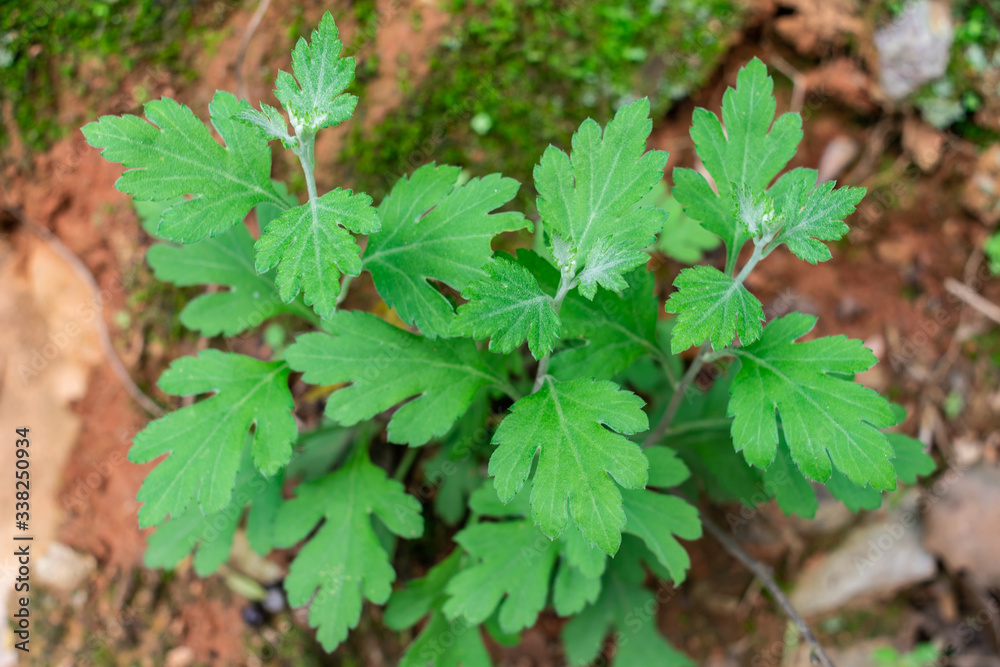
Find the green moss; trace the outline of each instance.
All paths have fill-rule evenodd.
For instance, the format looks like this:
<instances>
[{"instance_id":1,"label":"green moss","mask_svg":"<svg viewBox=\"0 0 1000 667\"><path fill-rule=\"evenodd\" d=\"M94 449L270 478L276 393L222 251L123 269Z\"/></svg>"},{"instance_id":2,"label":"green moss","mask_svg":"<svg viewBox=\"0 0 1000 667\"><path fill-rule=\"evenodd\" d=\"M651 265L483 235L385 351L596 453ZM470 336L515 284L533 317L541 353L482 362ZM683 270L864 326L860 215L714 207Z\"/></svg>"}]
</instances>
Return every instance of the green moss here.
<instances>
[{"instance_id":1,"label":"green moss","mask_svg":"<svg viewBox=\"0 0 1000 667\"><path fill-rule=\"evenodd\" d=\"M57 125L57 92L69 86L71 91L96 97L113 94L123 75L141 62L157 65L176 65L182 45L191 38L193 27L192 11L197 0L176 0L172 2L157 0L32 0L13 4L0 13L0 104L10 102L17 125L24 141L30 148L38 148L66 133L68 128ZM87 62L94 63L102 76L83 81L77 76ZM9 141L0 126L0 146ZM91 88L99 79L102 90Z\"/></svg>"},{"instance_id":2,"label":"green moss","mask_svg":"<svg viewBox=\"0 0 1000 667\"><path fill-rule=\"evenodd\" d=\"M588 116L605 123L619 105L642 96L650 96L655 117L703 83L726 51L730 37L743 18L728 0L594 2L543 0L482 2L452 2L453 26L434 56L428 76L408 92L404 102L367 133L356 122L340 160L357 186L378 197L400 176L431 160L473 167L477 174L497 170L526 182L543 148L550 143L568 148L570 133ZM358 112L364 114L363 97Z\"/></svg>"}]
</instances>

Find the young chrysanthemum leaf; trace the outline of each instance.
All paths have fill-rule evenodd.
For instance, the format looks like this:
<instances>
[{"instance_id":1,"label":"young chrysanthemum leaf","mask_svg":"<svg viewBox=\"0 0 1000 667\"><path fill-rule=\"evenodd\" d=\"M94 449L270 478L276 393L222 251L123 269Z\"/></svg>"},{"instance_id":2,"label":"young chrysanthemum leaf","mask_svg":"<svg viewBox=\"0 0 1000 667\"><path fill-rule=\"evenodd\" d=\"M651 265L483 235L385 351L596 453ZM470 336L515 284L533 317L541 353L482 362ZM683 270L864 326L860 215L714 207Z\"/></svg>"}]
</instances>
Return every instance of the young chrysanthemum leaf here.
<instances>
[{"instance_id":1,"label":"young chrysanthemum leaf","mask_svg":"<svg viewBox=\"0 0 1000 667\"><path fill-rule=\"evenodd\" d=\"M657 351L655 339L657 315L657 303L653 293L655 282L650 272L640 269L626 275L627 286L620 296L609 291L600 291L592 301L569 294L563 304L560 315L563 325L562 337L567 340L584 340L585 344L561 351L552 357L550 369L554 376L567 380L585 377L606 380L625 370L643 356Z\"/></svg>"},{"instance_id":2,"label":"young chrysanthemum leaf","mask_svg":"<svg viewBox=\"0 0 1000 667\"><path fill-rule=\"evenodd\" d=\"M646 575L640 563L641 547L632 539L623 542L621 553L612 562L602 581L602 592L599 599L569 621L564 627L561 635L569 664L575 667L592 664L598 656L608 634L612 632L617 644L612 665L616 667L645 667L652 665L667 667L691 667L694 663L668 643L658 632L656 622L657 601L653 593L641 586Z\"/></svg>"},{"instance_id":3,"label":"young chrysanthemum leaf","mask_svg":"<svg viewBox=\"0 0 1000 667\"><path fill-rule=\"evenodd\" d=\"M181 322L188 328L209 337L218 335L233 336L258 325L268 318L284 313L310 313L298 302L287 304L282 301L275 286L273 274L258 274L254 267L253 241L246 227L240 224L214 238L183 246L156 244L148 252L147 259L157 278L181 286L212 284L227 286L229 290L199 295L186 305L180 315Z\"/></svg>"},{"instance_id":4,"label":"young chrysanthemum leaf","mask_svg":"<svg viewBox=\"0 0 1000 667\"><path fill-rule=\"evenodd\" d=\"M217 512L204 514L198 506L192 506L179 518L168 520L159 526L149 540L144 562L147 567L173 569L184 557L198 549L193 561L195 572L202 577L208 577L229 559L236 530L248 505L246 535L250 546L257 554L265 555L273 549L274 519L282 500L283 473L267 478L255 469L248 446L245 451L230 503Z\"/></svg>"},{"instance_id":5,"label":"young chrysanthemum leaf","mask_svg":"<svg viewBox=\"0 0 1000 667\"><path fill-rule=\"evenodd\" d=\"M589 250L584 268L578 276L580 294L589 299L593 299L597 292L598 285L613 292L619 292L628 286L622 275L634 268L645 265L649 257L645 250L637 248L626 242L615 243L609 238L601 239Z\"/></svg>"},{"instance_id":6,"label":"young chrysanthemum leaf","mask_svg":"<svg viewBox=\"0 0 1000 667\"><path fill-rule=\"evenodd\" d=\"M673 283L678 291L671 295L666 305L667 312L679 314L672 332L671 351L676 354L709 339L716 350L730 345L738 334L742 344L746 345L758 339L761 334L761 322L765 319L761 302L745 288L742 283L711 266L701 265L682 270Z\"/></svg>"},{"instance_id":7,"label":"young chrysanthemum leaf","mask_svg":"<svg viewBox=\"0 0 1000 667\"><path fill-rule=\"evenodd\" d=\"M545 224L571 244L578 258L585 258L599 240L609 237L616 241L628 242L635 248L646 248L661 227L666 214L654 207L635 208L636 204L661 180L668 154L661 151L645 152L647 139L652 129L648 100L644 98L619 109L603 131L598 123L588 118L572 138L572 157L554 146L547 148L534 172L539 212Z\"/></svg>"},{"instance_id":8,"label":"young chrysanthemum leaf","mask_svg":"<svg viewBox=\"0 0 1000 667\"><path fill-rule=\"evenodd\" d=\"M572 156L553 146L549 147L534 170L534 181L539 195L537 205L544 224L572 249L577 262L584 261L584 270L591 268L586 282L581 282L581 293L593 296L595 284L609 285L617 284L612 277L638 266L644 259L638 255L652 244L666 219L666 213L659 208L636 206L661 179L668 154L661 151L645 151L652 124L649 115L649 100L644 98L619 109L603 131L598 123L588 118L572 138Z\"/></svg>"},{"instance_id":9,"label":"young chrysanthemum leaf","mask_svg":"<svg viewBox=\"0 0 1000 667\"><path fill-rule=\"evenodd\" d=\"M229 93L217 92L209 107L212 123L226 144L221 146L189 108L168 98L149 102L144 107L148 123L136 115L106 116L85 126L83 132L89 144L102 150L103 158L128 167L115 186L138 201L164 201L190 194L194 197L179 202L164 211L157 231L162 238L189 243L220 234L241 221L254 206L263 202L270 202L283 208L288 206L275 190L270 179L271 155L266 141L253 129L234 119L235 115L250 108L246 102L239 102Z\"/></svg>"},{"instance_id":10,"label":"young chrysanthemum leaf","mask_svg":"<svg viewBox=\"0 0 1000 667\"><path fill-rule=\"evenodd\" d=\"M484 267L488 278L470 283L461 294L470 302L460 306L452 326L453 333L480 339L490 336L489 350L505 354L510 353L526 340L533 356L538 359L550 353L559 334L560 320L554 308L552 297L543 292L537 281L526 268L504 256L498 256Z\"/></svg>"},{"instance_id":11,"label":"young chrysanthemum leaf","mask_svg":"<svg viewBox=\"0 0 1000 667\"><path fill-rule=\"evenodd\" d=\"M879 428L894 425L896 419L887 401L875 392L842 377L866 370L876 362L874 355L858 341L841 336L823 338L801 343L793 342L813 329L817 318L799 313L794 313L768 323L757 343L729 350L742 362L731 386L729 413L733 416L732 433L734 444L751 464L767 469L775 458L778 445L778 417L793 460L806 477L820 482L829 479L835 466L856 484L881 489L895 489L896 477L891 460L894 451Z\"/></svg>"},{"instance_id":12,"label":"young chrysanthemum leaf","mask_svg":"<svg viewBox=\"0 0 1000 667\"><path fill-rule=\"evenodd\" d=\"M276 520L275 545L288 548L311 534L321 520L323 524L306 542L290 566L284 584L290 606L300 607L312 601L309 613L309 624L317 629L317 638L327 651L332 651L346 638L348 630L356 626L360 616L363 598L382 605L389 597L395 574L388 555L380 543L372 524L375 515L389 531L398 536L413 539L423 534L423 522L418 501L405 492L401 483L387 478L384 471L370 462L363 448L359 448L347 463L335 472L314 481L301 484L295 489L295 497L280 508Z\"/></svg>"},{"instance_id":13,"label":"young chrysanthemum leaf","mask_svg":"<svg viewBox=\"0 0 1000 667\"><path fill-rule=\"evenodd\" d=\"M256 243L256 269L262 274L277 266L276 285L283 300L288 303L294 300L301 290L307 303L324 319L331 317L336 308L340 287L339 279L340 273L356 275L361 271L360 249L351 233L371 234L380 228L377 212L371 205L372 200L368 195L338 188L314 200L285 212L268 226Z\"/></svg>"},{"instance_id":14,"label":"young chrysanthemum leaf","mask_svg":"<svg viewBox=\"0 0 1000 667\"><path fill-rule=\"evenodd\" d=\"M771 234L776 227L781 225L782 218L776 216L774 201L770 194L762 191L755 191L745 184L735 184L732 188L734 215L739 222L743 225L749 235L755 237Z\"/></svg>"},{"instance_id":15,"label":"young chrysanthemum leaf","mask_svg":"<svg viewBox=\"0 0 1000 667\"><path fill-rule=\"evenodd\" d=\"M686 213L700 222L704 228L722 238L727 246L728 259L727 266L734 266L739 251L750 237L743 224L736 219L733 210L733 184L747 187L754 192L762 192L794 155L802 136L800 115L786 112L775 120L776 101L772 95L773 83L763 63L755 58L739 71L736 88L727 90L723 99L721 124L715 114L700 108L695 110L690 133L698 154L715 183L718 193L701 174L691 169L679 168L674 170L674 195L684 207Z\"/></svg>"},{"instance_id":16,"label":"young chrysanthemum leaf","mask_svg":"<svg viewBox=\"0 0 1000 667\"><path fill-rule=\"evenodd\" d=\"M769 193L774 198L776 212L781 223L781 230L774 243L785 243L797 257L811 263L829 260L832 254L824 241L838 240L849 230L843 219L851 214L866 192L865 188L845 187L834 190L835 182L829 181L817 185L818 174L815 170L798 168L785 174L775 182Z\"/></svg>"},{"instance_id":17,"label":"young chrysanthemum leaf","mask_svg":"<svg viewBox=\"0 0 1000 667\"><path fill-rule=\"evenodd\" d=\"M378 293L390 307L394 307L404 322L417 325L421 332L432 338L449 336L454 313L452 303L428 281L438 280L461 292L472 282L488 277L483 268L492 255L491 241L497 234L532 226L519 212L491 213L514 198L519 187L517 181L494 174L457 186L460 168L428 164L398 181L378 208L383 230L370 238L363 265L371 274Z\"/></svg>"},{"instance_id":18,"label":"young chrysanthemum leaf","mask_svg":"<svg viewBox=\"0 0 1000 667\"><path fill-rule=\"evenodd\" d=\"M280 111L269 105L261 102L261 110L247 109L237 114L236 118L252 127L256 128L267 141L280 139L284 147L290 149L298 147L298 139L288 134L287 123Z\"/></svg>"},{"instance_id":19,"label":"young chrysanthemum leaf","mask_svg":"<svg viewBox=\"0 0 1000 667\"><path fill-rule=\"evenodd\" d=\"M289 113L298 135L303 133L298 128L304 128L307 133L314 133L320 129L336 125L350 118L358 101L357 97L343 92L355 77L355 61L353 57L340 58L342 45L337 28L331 15L328 11L312 34L310 42L300 37L292 53L292 69L295 77L283 71L279 71L276 81L275 95Z\"/></svg>"},{"instance_id":20,"label":"young chrysanthemum leaf","mask_svg":"<svg viewBox=\"0 0 1000 667\"><path fill-rule=\"evenodd\" d=\"M244 443L250 428L254 427L251 451L254 464L264 475L274 475L289 461L298 429L291 411L294 404L287 382L290 371L284 362L263 362L246 356L209 349L194 357L185 357L175 361L159 380L159 387L168 394L184 396L216 392L212 397L153 421L135 437L128 459L136 463L147 463L167 453L171 454L149 473L138 494L138 501L145 503L139 512L140 527L159 524L169 515L177 519L186 512L195 498L204 514L219 511L230 503Z\"/></svg>"},{"instance_id":21,"label":"young chrysanthemum leaf","mask_svg":"<svg viewBox=\"0 0 1000 667\"><path fill-rule=\"evenodd\" d=\"M454 538L472 558L472 562L452 578L446 588L449 598L442 609L449 618L464 617L469 624L483 623L499 609L498 620L500 628L504 633L513 633L533 625L545 606L553 571L557 571L553 585L553 601L558 613L568 616L597 599L600 591L600 578L607 560L603 552L587 544L576 528L571 526L554 542L524 517L531 511L527 492L521 492L507 504L499 503L493 484L486 484L474 493L470 501L470 509L481 516L513 520L499 522L491 521L474 524L464 529Z\"/></svg>"},{"instance_id":22,"label":"young chrysanthemum leaf","mask_svg":"<svg viewBox=\"0 0 1000 667\"><path fill-rule=\"evenodd\" d=\"M437 667L491 667L492 663L483 643L479 629L460 619L450 621L440 610L446 600L445 587L460 570L462 551L457 548L450 556L429 571L426 577L408 582L407 587L394 593L390 599L384 615L386 625L398 631L414 626L422 618L430 612L430 617L417 638L409 645L398 667L426 667L431 664Z\"/></svg>"},{"instance_id":23,"label":"young chrysanthemum leaf","mask_svg":"<svg viewBox=\"0 0 1000 667\"><path fill-rule=\"evenodd\" d=\"M559 383L548 377L538 392L517 401L494 435L493 443L498 445L490 460L488 473L496 478L496 488L502 501L508 501L520 490L529 476L535 455L539 452L539 462L532 483L531 500L533 520L550 539L559 536L572 520L588 542L611 554L617 552L625 519L619 483L624 488L642 488L646 484L648 463L639 446L621 435L639 432L649 428L642 399L612 383L584 379Z\"/></svg>"},{"instance_id":24,"label":"young chrysanthemum leaf","mask_svg":"<svg viewBox=\"0 0 1000 667\"><path fill-rule=\"evenodd\" d=\"M444 435L466 410L480 388L505 382L484 360L472 340L433 340L404 331L368 313L357 311L339 311L324 325L329 333L307 333L286 350L285 356L292 368L304 372L303 380L320 385L348 382L352 384L333 393L327 400L326 411L331 418L344 425L350 425L369 418L402 402L408 401L394 413L387 429L390 442L422 445L432 438Z\"/></svg>"}]
</instances>

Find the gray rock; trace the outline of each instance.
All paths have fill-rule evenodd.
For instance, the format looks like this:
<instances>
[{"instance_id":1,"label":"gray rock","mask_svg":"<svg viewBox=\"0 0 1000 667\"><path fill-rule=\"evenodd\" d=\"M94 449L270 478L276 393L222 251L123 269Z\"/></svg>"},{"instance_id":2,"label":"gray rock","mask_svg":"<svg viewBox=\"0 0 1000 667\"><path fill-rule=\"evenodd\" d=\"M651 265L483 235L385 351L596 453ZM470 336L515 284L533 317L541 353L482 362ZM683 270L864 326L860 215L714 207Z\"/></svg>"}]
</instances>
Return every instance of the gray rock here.
<instances>
[{"instance_id":1,"label":"gray rock","mask_svg":"<svg viewBox=\"0 0 1000 667\"><path fill-rule=\"evenodd\" d=\"M37 562L35 574L42 585L64 592L73 592L83 586L88 578L96 570L96 561L92 555L80 553L59 542L53 542L48 549Z\"/></svg>"},{"instance_id":2,"label":"gray rock","mask_svg":"<svg viewBox=\"0 0 1000 667\"><path fill-rule=\"evenodd\" d=\"M958 470L950 471L938 479L925 500L925 527L924 546L942 559L948 569L953 572L966 571L973 580L984 586L1000 586L1000 471L992 467L983 466L964 471Z\"/></svg>"},{"instance_id":3,"label":"gray rock","mask_svg":"<svg viewBox=\"0 0 1000 667\"><path fill-rule=\"evenodd\" d=\"M901 100L925 83L943 76L947 69L954 32L947 3L919 0L909 4L900 16L889 25L875 33L874 41L879 54L880 81L883 91L891 100Z\"/></svg>"},{"instance_id":4,"label":"gray rock","mask_svg":"<svg viewBox=\"0 0 1000 667\"><path fill-rule=\"evenodd\" d=\"M915 495L895 512L880 522L857 528L849 534L838 548L806 566L791 596L791 601L803 615L815 615L839 609L857 600L888 596L911 585L932 578L936 572L936 560L923 548Z\"/></svg>"}]
</instances>

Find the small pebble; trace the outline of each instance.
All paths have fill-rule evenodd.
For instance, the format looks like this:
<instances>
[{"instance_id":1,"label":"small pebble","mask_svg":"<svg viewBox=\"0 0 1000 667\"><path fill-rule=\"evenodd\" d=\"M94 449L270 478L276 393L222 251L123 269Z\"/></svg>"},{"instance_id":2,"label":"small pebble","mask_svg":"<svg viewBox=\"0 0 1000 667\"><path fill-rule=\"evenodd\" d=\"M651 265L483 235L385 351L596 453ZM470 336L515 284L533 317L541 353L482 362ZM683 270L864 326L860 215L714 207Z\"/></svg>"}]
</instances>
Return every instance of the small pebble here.
<instances>
[{"instance_id":1,"label":"small pebble","mask_svg":"<svg viewBox=\"0 0 1000 667\"><path fill-rule=\"evenodd\" d=\"M265 596L261 603L261 605L265 611L271 614L275 614L281 612L285 607L285 597L281 584L277 584L267 587Z\"/></svg>"},{"instance_id":2,"label":"small pebble","mask_svg":"<svg viewBox=\"0 0 1000 667\"><path fill-rule=\"evenodd\" d=\"M253 602L243 607L241 613L244 623L250 627L258 627L264 624L266 619L263 607L258 602Z\"/></svg>"},{"instance_id":3,"label":"small pebble","mask_svg":"<svg viewBox=\"0 0 1000 667\"><path fill-rule=\"evenodd\" d=\"M864 314L865 309L857 299L849 295L842 298L838 304L836 311L836 315L839 321L850 322L854 321Z\"/></svg>"}]
</instances>

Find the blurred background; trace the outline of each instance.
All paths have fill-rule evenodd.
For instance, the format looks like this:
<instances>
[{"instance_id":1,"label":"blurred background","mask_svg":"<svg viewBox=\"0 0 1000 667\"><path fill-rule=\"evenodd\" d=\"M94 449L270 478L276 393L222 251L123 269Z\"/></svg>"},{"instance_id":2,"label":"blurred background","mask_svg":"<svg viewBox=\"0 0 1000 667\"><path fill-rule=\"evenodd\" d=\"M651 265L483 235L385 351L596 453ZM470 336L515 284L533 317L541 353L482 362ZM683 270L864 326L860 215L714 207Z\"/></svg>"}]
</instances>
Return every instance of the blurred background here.
<instances>
[{"instance_id":1,"label":"blurred background","mask_svg":"<svg viewBox=\"0 0 1000 667\"><path fill-rule=\"evenodd\" d=\"M813 523L788 519L771 503L731 524L747 551L773 567L840 666L1000 666L1000 279L1000 2L871 0L369 0L326 2L279 0L0 0L0 424L7 439L15 426L30 425L34 439L32 510L34 542L32 651L22 665L395 665L407 640L386 629L374 609L336 654L324 657L298 614L250 602L251 593L281 578L287 559L261 560L243 546L222 573L201 581L186 564L170 574L142 567L146 534L137 528L135 493L149 468L125 462L131 439L159 406L179 404L154 386L168 362L207 344L181 327L176 314L198 291L157 282L144 260L151 239L131 201L112 187L121 170L86 145L78 128L102 114L141 113L143 103L166 95L204 116L216 88L275 105L271 88L276 69L288 69L290 47L331 10L358 69L352 92L361 98L354 120L319 136L316 172L320 187L351 186L380 198L397 177L429 161L458 164L477 175L499 170L530 185L531 169L548 143L568 148L570 133L588 116L604 123L621 104L648 95L655 120L649 147L670 151L669 168L697 165L688 131L695 106L717 111L739 68L757 55L775 78L779 109L803 114L805 137L793 165L818 168L822 178L869 188L832 260L816 268L777 252L754 273L748 285L775 314L797 309L821 316L816 334L844 333L864 340L882 362L860 379L908 408L905 430L922 441L943 467L920 488L900 489L878 511L853 515L837 503L823 503ZM808 657L753 577L713 544L691 543L690 580L660 612L659 625L672 643L703 665L808 665ZM684 264L720 259L713 237L691 223L666 242L656 257L659 298ZM559 619L545 615L517 647L491 646L498 665L564 665L558 645ZM300 192L305 186L291 152L275 152L274 174ZM378 297L364 276L351 293L354 307L371 307ZM249 354L276 343L262 334L238 342ZM18 658L5 627L0 666ZM533 189L522 187L524 210L534 211ZM12 466L12 447L0 446L0 466ZM0 506L13 505L13 488L0 487ZM11 558L0 555L0 578L11 576Z\"/></svg>"}]
</instances>

